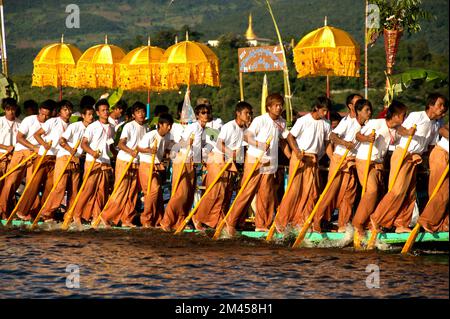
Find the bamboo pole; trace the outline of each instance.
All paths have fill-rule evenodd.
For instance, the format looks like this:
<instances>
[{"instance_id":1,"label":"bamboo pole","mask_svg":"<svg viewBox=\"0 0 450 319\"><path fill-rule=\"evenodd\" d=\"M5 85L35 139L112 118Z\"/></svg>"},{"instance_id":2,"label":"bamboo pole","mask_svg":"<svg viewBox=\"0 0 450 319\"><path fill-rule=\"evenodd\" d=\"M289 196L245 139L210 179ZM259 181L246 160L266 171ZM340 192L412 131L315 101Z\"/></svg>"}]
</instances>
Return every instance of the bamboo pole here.
<instances>
[{"instance_id":1,"label":"bamboo pole","mask_svg":"<svg viewBox=\"0 0 450 319\"><path fill-rule=\"evenodd\" d=\"M24 195L33 181L45 157L48 151L46 148L42 156L39 160L37 164L35 169L34 169L31 177L29 181L26 185L15 207L13 211L10 215L7 221L6 226L9 225L12 221L13 217L15 216L20 204L25 197ZM49 141L48 144L52 145L52 141ZM30 199L33 200L35 199Z\"/></svg>"},{"instance_id":2,"label":"bamboo pole","mask_svg":"<svg viewBox=\"0 0 450 319\"><path fill-rule=\"evenodd\" d=\"M0 177L0 181L1 181L6 178L16 170L22 166L27 162L31 160L38 154L35 153L33 153L30 155L21 162L18 164L13 168L7 172L2 176Z\"/></svg>"},{"instance_id":3,"label":"bamboo pole","mask_svg":"<svg viewBox=\"0 0 450 319\"><path fill-rule=\"evenodd\" d=\"M5 157L11 152L8 151L6 152L1 155L0 156L0 160L1 160Z\"/></svg>"},{"instance_id":4,"label":"bamboo pole","mask_svg":"<svg viewBox=\"0 0 450 319\"><path fill-rule=\"evenodd\" d=\"M421 225L417 223L414 228L411 232L401 252L403 254L407 254L411 249L416 239ZM447 166L434 189L432 194L429 199L426 206L428 206L431 201L435 196L439 190L448 174L449 169L449 165L447 165Z\"/></svg>"},{"instance_id":5,"label":"bamboo pole","mask_svg":"<svg viewBox=\"0 0 450 319\"><path fill-rule=\"evenodd\" d=\"M244 181L241 187L232 204L224 218L221 222L217 228L213 237L213 240L217 240L219 237L222 230L225 225L226 221L239 197L247 185L265 153L266 153L266 149L260 153L262 154L256 159L256 160L247 177ZM271 135L266 141L265 145L269 146L273 137Z\"/></svg>"},{"instance_id":6,"label":"bamboo pole","mask_svg":"<svg viewBox=\"0 0 450 319\"><path fill-rule=\"evenodd\" d=\"M44 209L46 206L50 198L50 196L54 191L60 182L65 173L66 170L72 159L74 155L75 154L71 154L63 169L61 173L58 177L44 203L41 207L41 208L34 220L32 224L30 229L33 230L36 226ZM76 143L74 147L75 151L77 150L81 142L80 138Z\"/></svg>"},{"instance_id":7,"label":"bamboo pole","mask_svg":"<svg viewBox=\"0 0 450 319\"><path fill-rule=\"evenodd\" d=\"M243 77L243 73L241 72L239 72L239 77L240 93L240 101L244 101L244 92Z\"/></svg>"},{"instance_id":8,"label":"bamboo pole","mask_svg":"<svg viewBox=\"0 0 450 319\"><path fill-rule=\"evenodd\" d=\"M302 227L292 247L293 248L295 248L299 246L302 242L305 236L308 229L309 228L321 202L327 193L333 181L340 169L343 163L346 158L349 151L347 148L339 163L332 175L331 178L329 178L325 188L320 196L313 209L309 216Z\"/></svg>"},{"instance_id":9,"label":"bamboo pole","mask_svg":"<svg viewBox=\"0 0 450 319\"><path fill-rule=\"evenodd\" d=\"M2 56L2 62L3 72L6 77L8 77L8 67L7 58L6 43L5 26L4 19L3 0L0 0L0 8L1 28L1 38L2 44L1 42Z\"/></svg>"},{"instance_id":10,"label":"bamboo pole","mask_svg":"<svg viewBox=\"0 0 450 319\"><path fill-rule=\"evenodd\" d=\"M367 36L368 26L368 0L366 0L365 3L365 42L364 49L365 47L364 62L364 69L365 67L364 76L364 88L365 86L364 93L365 99L368 99L368 40Z\"/></svg>"}]
</instances>

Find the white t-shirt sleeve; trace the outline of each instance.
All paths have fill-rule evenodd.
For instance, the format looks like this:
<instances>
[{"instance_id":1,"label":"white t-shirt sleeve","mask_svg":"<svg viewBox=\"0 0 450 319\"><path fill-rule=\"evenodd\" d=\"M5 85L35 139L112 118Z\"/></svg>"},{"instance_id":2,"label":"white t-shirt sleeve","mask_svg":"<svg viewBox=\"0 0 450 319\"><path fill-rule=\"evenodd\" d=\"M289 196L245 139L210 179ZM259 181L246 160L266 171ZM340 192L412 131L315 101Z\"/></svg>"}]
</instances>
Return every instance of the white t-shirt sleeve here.
<instances>
[{"instance_id":1,"label":"white t-shirt sleeve","mask_svg":"<svg viewBox=\"0 0 450 319\"><path fill-rule=\"evenodd\" d=\"M61 138L62 137L68 141L72 138L75 128L75 124L76 126L75 122L74 124L69 125L67 129L61 134Z\"/></svg>"},{"instance_id":2,"label":"white t-shirt sleeve","mask_svg":"<svg viewBox=\"0 0 450 319\"><path fill-rule=\"evenodd\" d=\"M23 134L26 135L28 134L30 127L32 118L28 117L24 119L20 125L18 131Z\"/></svg>"},{"instance_id":3,"label":"white t-shirt sleeve","mask_svg":"<svg viewBox=\"0 0 450 319\"><path fill-rule=\"evenodd\" d=\"M345 134L347 130L348 124L347 126L348 121L346 120L342 120L338 125L332 132L336 134L340 137L345 136Z\"/></svg>"},{"instance_id":4,"label":"white t-shirt sleeve","mask_svg":"<svg viewBox=\"0 0 450 319\"><path fill-rule=\"evenodd\" d=\"M120 136L120 139L125 139L126 137L127 141L129 141L131 136L131 124L133 122L126 124L123 129Z\"/></svg>"},{"instance_id":5,"label":"white t-shirt sleeve","mask_svg":"<svg viewBox=\"0 0 450 319\"><path fill-rule=\"evenodd\" d=\"M295 138L297 138L301 133L302 135L303 129L303 122L300 117L300 119L296 120L296 121L290 132L291 135Z\"/></svg>"},{"instance_id":6,"label":"white t-shirt sleeve","mask_svg":"<svg viewBox=\"0 0 450 319\"><path fill-rule=\"evenodd\" d=\"M404 128L408 129L412 127L416 122L417 124L418 117L415 115L419 113L410 113L403 123L401 124Z\"/></svg>"},{"instance_id":7,"label":"white t-shirt sleeve","mask_svg":"<svg viewBox=\"0 0 450 319\"><path fill-rule=\"evenodd\" d=\"M89 125L86 129L83 136L84 137L87 139L88 143L90 143L92 141L93 135L92 125Z\"/></svg>"}]
</instances>

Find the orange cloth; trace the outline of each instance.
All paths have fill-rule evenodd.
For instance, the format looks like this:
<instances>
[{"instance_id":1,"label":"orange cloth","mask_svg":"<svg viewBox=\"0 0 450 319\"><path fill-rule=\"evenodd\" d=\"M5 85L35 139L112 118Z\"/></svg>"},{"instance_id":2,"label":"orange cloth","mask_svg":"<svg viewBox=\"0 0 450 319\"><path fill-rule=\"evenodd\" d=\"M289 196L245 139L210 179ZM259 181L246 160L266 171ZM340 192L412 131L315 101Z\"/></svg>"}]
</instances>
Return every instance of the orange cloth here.
<instances>
[{"instance_id":1,"label":"orange cloth","mask_svg":"<svg viewBox=\"0 0 450 319\"><path fill-rule=\"evenodd\" d=\"M448 174L436 194L427 204L424 210L418 219L418 223L428 231L435 232L444 231L448 231L448 224L449 212L448 208L449 196L449 179ZM430 171L429 184L428 191L430 197L437 184L449 162L449 153L439 146L435 146L431 152L429 159Z\"/></svg>"},{"instance_id":2,"label":"orange cloth","mask_svg":"<svg viewBox=\"0 0 450 319\"><path fill-rule=\"evenodd\" d=\"M416 198L415 189L416 191L416 166L422 162L421 156L417 154L413 154L407 153L403 162L392 190L384 195L371 217L371 219L379 226L390 228L394 225L396 227L409 227L411 220ZM390 164L389 185L394 176L395 172L397 168L404 150L401 148L397 148L392 155Z\"/></svg>"},{"instance_id":3,"label":"orange cloth","mask_svg":"<svg viewBox=\"0 0 450 319\"><path fill-rule=\"evenodd\" d=\"M161 185L162 183L161 177L158 171L158 165L155 165L153 172L152 183L150 189L150 194L147 194L147 190L150 170L150 163L141 162L139 166L139 179L142 191L144 195L144 210L140 216L140 220L142 225L146 225L154 227L159 226L164 214L164 205Z\"/></svg>"}]
</instances>

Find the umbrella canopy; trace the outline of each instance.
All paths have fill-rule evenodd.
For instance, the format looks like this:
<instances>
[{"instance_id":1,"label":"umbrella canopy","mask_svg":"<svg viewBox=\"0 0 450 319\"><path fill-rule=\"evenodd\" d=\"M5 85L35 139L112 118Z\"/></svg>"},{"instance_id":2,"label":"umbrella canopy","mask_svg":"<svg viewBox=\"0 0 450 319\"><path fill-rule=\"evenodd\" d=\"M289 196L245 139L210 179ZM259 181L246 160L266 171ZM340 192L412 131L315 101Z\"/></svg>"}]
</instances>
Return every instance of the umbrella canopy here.
<instances>
[{"instance_id":1,"label":"umbrella canopy","mask_svg":"<svg viewBox=\"0 0 450 319\"><path fill-rule=\"evenodd\" d=\"M59 87L66 86L74 86L76 83L76 65L83 53L74 45L63 43L64 39L62 36L61 42L48 45L41 49L41 50L33 61L34 66L32 76L32 86L40 87L47 86Z\"/></svg>"},{"instance_id":2,"label":"umbrella canopy","mask_svg":"<svg viewBox=\"0 0 450 319\"><path fill-rule=\"evenodd\" d=\"M220 86L219 75L219 61L217 57L211 49L205 45L200 43L188 40L188 35L186 35L186 41L180 42L169 47L164 53L165 71L165 79L164 77L165 85L168 89L174 88L181 84L191 85L194 84L203 84L213 86Z\"/></svg>"},{"instance_id":3,"label":"umbrella canopy","mask_svg":"<svg viewBox=\"0 0 450 319\"><path fill-rule=\"evenodd\" d=\"M338 76L359 77L360 53L360 49L358 43L346 32L337 28L327 26L325 21L325 26L309 33L304 37L300 41L294 49L294 62L299 77L314 76Z\"/></svg>"},{"instance_id":4,"label":"umbrella canopy","mask_svg":"<svg viewBox=\"0 0 450 319\"><path fill-rule=\"evenodd\" d=\"M96 45L86 50L80 58L77 65L77 87L82 88L97 88L101 87L112 88L117 88L116 78L116 74L118 71L118 64L125 56L124 50L117 46L107 44L107 37L105 37L105 44Z\"/></svg>"},{"instance_id":5,"label":"umbrella canopy","mask_svg":"<svg viewBox=\"0 0 450 319\"><path fill-rule=\"evenodd\" d=\"M159 91L163 89L161 78L162 74L162 65L164 50L158 47L150 46L150 39L148 45L139 47L129 52L122 60L119 64L119 71L117 81L118 86L127 90L144 90Z\"/></svg>"}]
</instances>

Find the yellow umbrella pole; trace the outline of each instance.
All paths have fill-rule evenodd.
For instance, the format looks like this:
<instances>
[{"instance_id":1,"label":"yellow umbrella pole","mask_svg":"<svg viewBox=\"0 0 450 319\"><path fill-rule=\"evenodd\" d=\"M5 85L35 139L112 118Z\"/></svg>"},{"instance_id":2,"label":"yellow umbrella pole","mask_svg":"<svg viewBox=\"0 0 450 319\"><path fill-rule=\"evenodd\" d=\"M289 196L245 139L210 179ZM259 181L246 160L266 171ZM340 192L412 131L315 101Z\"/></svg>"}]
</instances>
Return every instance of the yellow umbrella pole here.
<instances>
[{"instance_id":1,"label":"yellow umbrella pole","mask_svg":"<svg viewBox=\"0 0 450 319\"><path fill-rule=\"evenodd\" d=\"M401 252L403 254L407 254L411 249L417 237L420 228L420 224L418 223L417 223L412 231L409 236ZM434 189L433 192L428 201L427 204L428 205L437 193L442 185L448 173L449 169L449 165L447 165L447 166Z\"/></svg>"},{"instance_id":2,"label":"yellow umbrella pole","mask_svg":"<svg viewBox=\"0 0 450 319\"><path fill-rule=\"evenodd\" d=\"M250 180L253 174L260 162L266 151L262 151L261 155L258 157L253 166L249 174L246 179L243 183L230 208L224 218L219 225L216 230L213 237L213 240L217 240L219 237L228 217L230 214L238 198L245 188ZM273 137L271 135L266 141L266 145L270 144Z\"/></svg>"},{"instance_id":3,"label":"yellow umbrella pole","mask_svg":"<svg viewBox=\"0 0 450 319\"><path fill-rule=\"evenodd\" d=\"M392 181L389 186L388 192L390 192L392 189L394 185L402 165L410 144L413 137L411 134L408 138L405 149L404 150L401 158L394 174ZM367 247L367 249L373 249L378 232L375 228L371 230L371 235L368 242ZM412 128L416 129L417 125L415 123Z\"/></svg>"},{"instance_id":4,"label":"yellow umbrella pole","mask_svg":"<svg viewBox=\"0 0 450 319\"><path fill-rule=\"evenodd\" d=\"M373 145L372 141L369 146L368 156L365 168L364 174L364 178L362 186L362 190L361 199L364 195L366 190L368 177L369 173L369 168L370 168ZM359 235L358 231L355 231L354 234L354 241L353 241L355 250L356 249L361 249L361 244ZM371 134L373 135L375 134L375 130L373 129Z\"/></svg>"},{"instance_id":5,"label":"yellow umbrella pole","mask_svg":"<svg viewBox=\"0 0 450 319\"><path fill-rule=\"evenodd\" d=\"M190 141L189 145L188 146L187 151L184 157L180 171L177 177L176 181L172 190L171 196L174 196L181 178L182 174L184 170L185 164L189 155L191 148L191 142L194 138L194 134L191 134L189 141Z\"/></svg>"},{"instance_id":6,"label":"yellow umbrella pole","mask_svg":"<svg viewBox=\"0 0 450 319\"><path fill-rule=\"evenodd\" d=\"M92 223L92 227L95 228L98 226L101 220L101 217L103 213L107 208L110 201L115 195L126 174L128 170L132 164L135 158L135 156L132 156L125 169L119 179L119 180L114 188L112 193L110 197L108 199L105 205L95 221Z\"/></svg>"},{"instance_id":7,"label":"yellow umbrella pole","mask_svg":"<svg viewBox=\"0 0 450 319\"><path fill-rule=\"evenodd\" d=\"M294 178L301 162L301 160L300 158L297 162L289 181L285 191L283 197L281 201L282 202L284 198L290 189L291 186ZM279 205L273 222L266 237L266 241L270 241L272 239L274 232L276 224L276 220L279 213L280 205ZM304 153L303 149L302 151L302 155Z\"/></svg>"},{"instance_id":8,"label":"yellow umbrella pole","mask_svg":"<svg viewBox=\"0 0 450 319\"><path fill-rule=\"evenodd\" d=\"M85 174L85 177L72 205L66 213L65 212L63 225L61 227L62 230L67 230L72 220L73 212L80 197L84 189L90 174L96 162L96 159L94 158Z\"/></svg>"},{"instance_id":9,"label":"yellow umbrella pole","mask_svg":"<svg viewBox=\"0 0 450 319\"><path fill-rule=\"evenodd\" d=\"M38 162L36 168L35 168L31 177L29 181L26 185L13 211L10 215L7 221L6 226L10 225L10 224L18 209L20 204L25 197L26 196L24 196L27 190L33 181L46 155L48 150L46 148L44 152L44 153ZM51 145L52 141L47 142Z\"/></svg>"},{"instance_id":10,"label":"yellow umbrella pole","mask_svg":"<svg viewBox=\"0 0 450 319\"><path fill-rule=\"evenodd\" d=\"M30 228L32 230L35 228L40 218L40 216L47 204L50 198L50 196L56 188L64 175L66 170L72 159L74 155L72 154L71 154L63 169L61 173L58 177L51 190L45 201L33 222ZM75 145L73 149L77 150L80 143L81 143L81 139L79 139Z\"/></svg>"},{"instance_id":11,"label":"yellow umbrella pole","mask_svg":"<svg viewBox=\"0 0 450 319\"><path fill-rule=\"evenodd\" d=\"M2 176L0 177L0 181L1 181L6 178L16 170L22 166L27 162L34 158L37 154L36 153L32 153L31 155L26 158L21 162Z\"/></svg>"},{"instance_id":12,"label":"yellow umbrella pole","mask_svg":"<svg viewBox=\"0 0 450 319\"><path fill-rule=\"evenodd\" d=\"M339 163L332 175L329 179L327 183L325 188L320 196L308 218L305 222L300 231L292 247L293 248L295 248L299 246L302 242L305 236L307 231L310 226L315 215L318 209L319 205L327 193L330 187L341 167L343 163L346 158L349 151L347 148Z\"/></svg>"},{"instance_id":13,"label":"yellow umbrella pole","mask_svg":"<svg viewBox=\"0 0 450 319\"><path fill-rule=\"evenodd\" d=\"M206 190L205 192L196 205L185 219L178 228L174 234L177 234L183 231L187 224L196 212L199 206L202 201L207 195L222 176L226 170L230 165L233 161L232 157L224 166L222 169L213 181Z\"/></svg>"}]
</instances>

